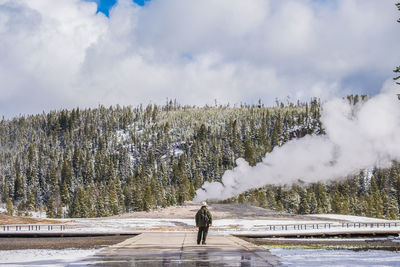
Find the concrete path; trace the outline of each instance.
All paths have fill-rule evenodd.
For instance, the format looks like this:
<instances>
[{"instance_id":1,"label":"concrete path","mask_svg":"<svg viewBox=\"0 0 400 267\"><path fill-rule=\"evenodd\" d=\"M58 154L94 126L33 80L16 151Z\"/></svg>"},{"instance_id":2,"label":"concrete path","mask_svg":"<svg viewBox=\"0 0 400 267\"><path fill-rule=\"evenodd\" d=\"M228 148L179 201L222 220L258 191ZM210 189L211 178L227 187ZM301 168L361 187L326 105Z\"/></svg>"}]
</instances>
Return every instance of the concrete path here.
<instances>
[{"instance_id":1,"label":"concrete path","mask_svg":"<svg viewBox=\"0 0 400 267\"><path fill-rule=\"evenodd\" d=\"M267 250L236 237L229 235L216 235L210 234L207 240L207 245L196 245L196 233L175 233L167 232L157 233L153 232L151 233L144 233L113 246L103 249L93 257L86 259L87 265L102 266L279 266L280 264L277 257L273 255Z\"/></svg>"}]
</instances>

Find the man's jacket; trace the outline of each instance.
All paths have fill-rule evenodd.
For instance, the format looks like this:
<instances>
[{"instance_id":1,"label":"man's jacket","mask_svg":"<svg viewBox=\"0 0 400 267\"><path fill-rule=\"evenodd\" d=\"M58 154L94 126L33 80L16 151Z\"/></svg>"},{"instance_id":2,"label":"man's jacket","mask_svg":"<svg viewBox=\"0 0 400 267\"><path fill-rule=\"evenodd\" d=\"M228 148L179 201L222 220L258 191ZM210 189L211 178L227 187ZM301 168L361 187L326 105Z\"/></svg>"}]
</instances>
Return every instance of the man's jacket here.
<instances>
[{"instance_id":1,"label":"man's jacket","mask_svg":"<svg viewBox=\"0 0 400 267\"><path fill-rule=\"evenodd\" d=\"M211 223L212 225L212 216L209 210L204 206L196 213L195 219L196 221L196 226L201 227L208 227ZM204 215L206 215L208 221L207 223L204 219Z\"/></svg>"}]
</instances>

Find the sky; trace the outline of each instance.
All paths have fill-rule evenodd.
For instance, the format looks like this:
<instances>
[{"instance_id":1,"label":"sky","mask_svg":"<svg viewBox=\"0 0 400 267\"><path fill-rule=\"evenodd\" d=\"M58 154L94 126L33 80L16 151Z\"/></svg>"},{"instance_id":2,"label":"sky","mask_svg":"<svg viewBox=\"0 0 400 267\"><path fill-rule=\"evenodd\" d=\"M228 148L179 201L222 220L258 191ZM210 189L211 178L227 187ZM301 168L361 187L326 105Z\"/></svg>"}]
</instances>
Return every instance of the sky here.
<instances>
[{"instance_id":1,"label":"sky","mask_svg":"<svg viewBox=\"0 0 400 267\"><path fill-rule=\"evenodd\" d=\"M99 105L114 105L163 104L169 99L176 99L179 103L198 106L220 104L257 103L259 99L267 105L272 105L277 98L283 101L303 101L316 97L326 100L351 94L377 94L384 88L394 86L392 69L400 64L400 56L397 52L400 39L400 24L396 22L400 15L393 0L279 0L206 0L198 1L176 0L156 0L146 1L118 0L114 5L113 0L0 0L0 115L9 118L20 115L34 114L61 109L95 107Z\"/></svg>"}]
</instances>

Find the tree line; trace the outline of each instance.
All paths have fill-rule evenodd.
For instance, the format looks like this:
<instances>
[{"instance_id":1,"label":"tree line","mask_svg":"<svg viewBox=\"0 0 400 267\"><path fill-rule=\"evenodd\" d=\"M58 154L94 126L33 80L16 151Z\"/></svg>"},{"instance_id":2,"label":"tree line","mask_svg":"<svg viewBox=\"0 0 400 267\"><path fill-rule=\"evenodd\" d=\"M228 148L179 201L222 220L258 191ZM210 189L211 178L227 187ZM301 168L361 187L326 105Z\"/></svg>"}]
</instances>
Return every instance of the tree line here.
<instances>
[{"instance_id":1,"label":"tree line","mask_svg":"<svg viewBox=\"0 0 400 267\"><path fill-rule=\"evenodd\" d=\"M325 134L320 120L321 104L317 98L307 102L287 103L279 102L273 107L265 107L260 101L257 105L193 107L180 105L174 101L169 101L164 105L152 105L132 107L100 107L92 109L82 109L63 110L0 121L0 197L10 214L27 215L40 210L47 213L48 217L98 217L181 204L185 201L193 199L196 190L206 181L220 181L225 170L234 168L236 158L243 157L253 166L276 146L280 146L289 140L309 134ZM387 170L374 170L328 184L269 186L250 191L227 201L234 202L251 202L257 205L273 209L297 213L337 213L366 215L376 217L394 218L398 215L399 195L398 168ZM366 100L366 96L355 96L346 98L353 104ZM372 204L382 203L383 210Z\"/></svg>"}]
</instances>

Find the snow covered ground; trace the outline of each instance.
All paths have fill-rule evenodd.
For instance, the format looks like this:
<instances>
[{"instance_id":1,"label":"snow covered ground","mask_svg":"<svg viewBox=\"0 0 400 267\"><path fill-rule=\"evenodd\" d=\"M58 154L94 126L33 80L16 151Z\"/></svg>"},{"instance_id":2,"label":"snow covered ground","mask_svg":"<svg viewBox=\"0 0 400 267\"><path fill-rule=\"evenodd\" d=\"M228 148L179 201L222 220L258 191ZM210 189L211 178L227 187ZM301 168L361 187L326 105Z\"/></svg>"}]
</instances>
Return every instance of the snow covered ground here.
<instances>
[{"instance_id":1,"label":"snow covered ground","mask_svg":"<svg viewBox=\"0 0 400 267\"><path fill-rule=\"evenodd\" d=\"M257 220L235 219L228 219L214 220L209 232L215 232L223 234L267 234L317 233L334 233L346 231L357 232L370 231L379 232L391 230L400 231L400 221L397 221L397 227L393 226L395 221L380 220L374 219L369 222L363 218L358 221L365 224L356 224L357 219L352 217L353 221L347 220L350 224L339 222L333 222L323 218L322 216L321 220L297 221L299 220ZM158 219L150 218L114 218L112 219L75 219L75 223L68 223L66 231L73 232L134 232L157 231L196 231L194 219L156 218ZM388 222L393 222L389 229Z\"/></svg>"},{"instance_id":2,"label":"snow covered ground","mask_svg":"<svg viewBox=\"0 0 400 267\"><path fill-rule=\"evenodd\" d=\"M400 221L391 221L369 218L352 216L334 215L331 217L346 222L336 221L332 221L322 215L320 220L311 219L309 220L281 220L273 219L269 220L263 219L220 219L214 220L210 231L225 234L247 234L268 235L312 233L322 233L359 232L372 231L377 233L384 231L400 231ZM194 219L160 218L117 218L88 219L72 219L59 220L61 225L65 222L65 229L63 232L122 233L137 233L149 231L196 231L195 223ZM0 227L0 232L6 231L11 232L16 231L15 227L11 227L7 229ZM54 225L52 232L60 231L60 226ZM22 229L18 229L18 232L24 231L28 231L28 226L22 226ZM48 227L42 227L40 232L48 231ZM389 221L391 224L389 228Z\"/></svg>"},{"instance_id":3,"label":"snow covered ground","mask_svg":"<svg viewBox=\"0 0 400 267\"><path fill-rule=\"evenodd\" d=\"M99 250L93 249L69 249L59 250L37 249L31 249L27 250L0 250L0 266L46 266L52 267L63 266L76 266L83 265L82 260L87 257L95 254Z\"/></svg>"},{"instance_id":4,"label":"snow covered ground","mask_svg":"<svg viewBox=\"0 0 400 267\"><path fill-rule=\"evenodd\" d=\"M370 226L353 229L362 231L371 228L370 223L388 223L389 221L361 217L337 215L333 216L327 215L321 215L319 220L312 219L308 220L248 219L215 219L209 234L263 234L272 232L277 235L281 233L332 232L342 229L342 221L350 222L351 226L355 222L368 222ZM310 249L294 249L272 248L271 252L281 258L282 263L287 266L400 266L400 253L385 251L378 251L372 250L357 252L350 250ZM66 223L66 232L102 232L106 233L114 232L177 231L196 231L194 219L158 218L119 218L74 219L68 219L60 220L60 224ZM46 250L35 249L33 250L22 250L0 251L0 266L80 266L85 264L82 259L95 254L98 250L93 249L85 250L80 249ZM303 228L293 229L293 225L307 225L307 229ZM320 224L321 229L313 229L312 225ZM379 229L374 226L374 231L385 230L381 225ZM322 228L324 224L331 224L331 228ZM395 229L400 232L400 221L397 221L398 225ZM292 228L288 230L282 230L287 225ZM329 219L342 220L340 221L330 221ZM275 225L275 230L270 228ZM0 227L1 233L4 227ZM45 228L41 231L49 231Z\"/></svg>"},{"instance_id":5,"label":"snow covered ground","mask_svg":"<svg viewBox=\"0 0 400 267\"><path fill-rule=\"evenodd\" d=\"M400 253L396 252L376 250L361 251L343 250L306 249L290 249L275 248L269 249L271 253L279 257L284 266L309 267L316 266L317 267L325 266L329 267L338 266L346 266L350 267L363 266L400 266Z\"/></svg>"}]
</instances>

